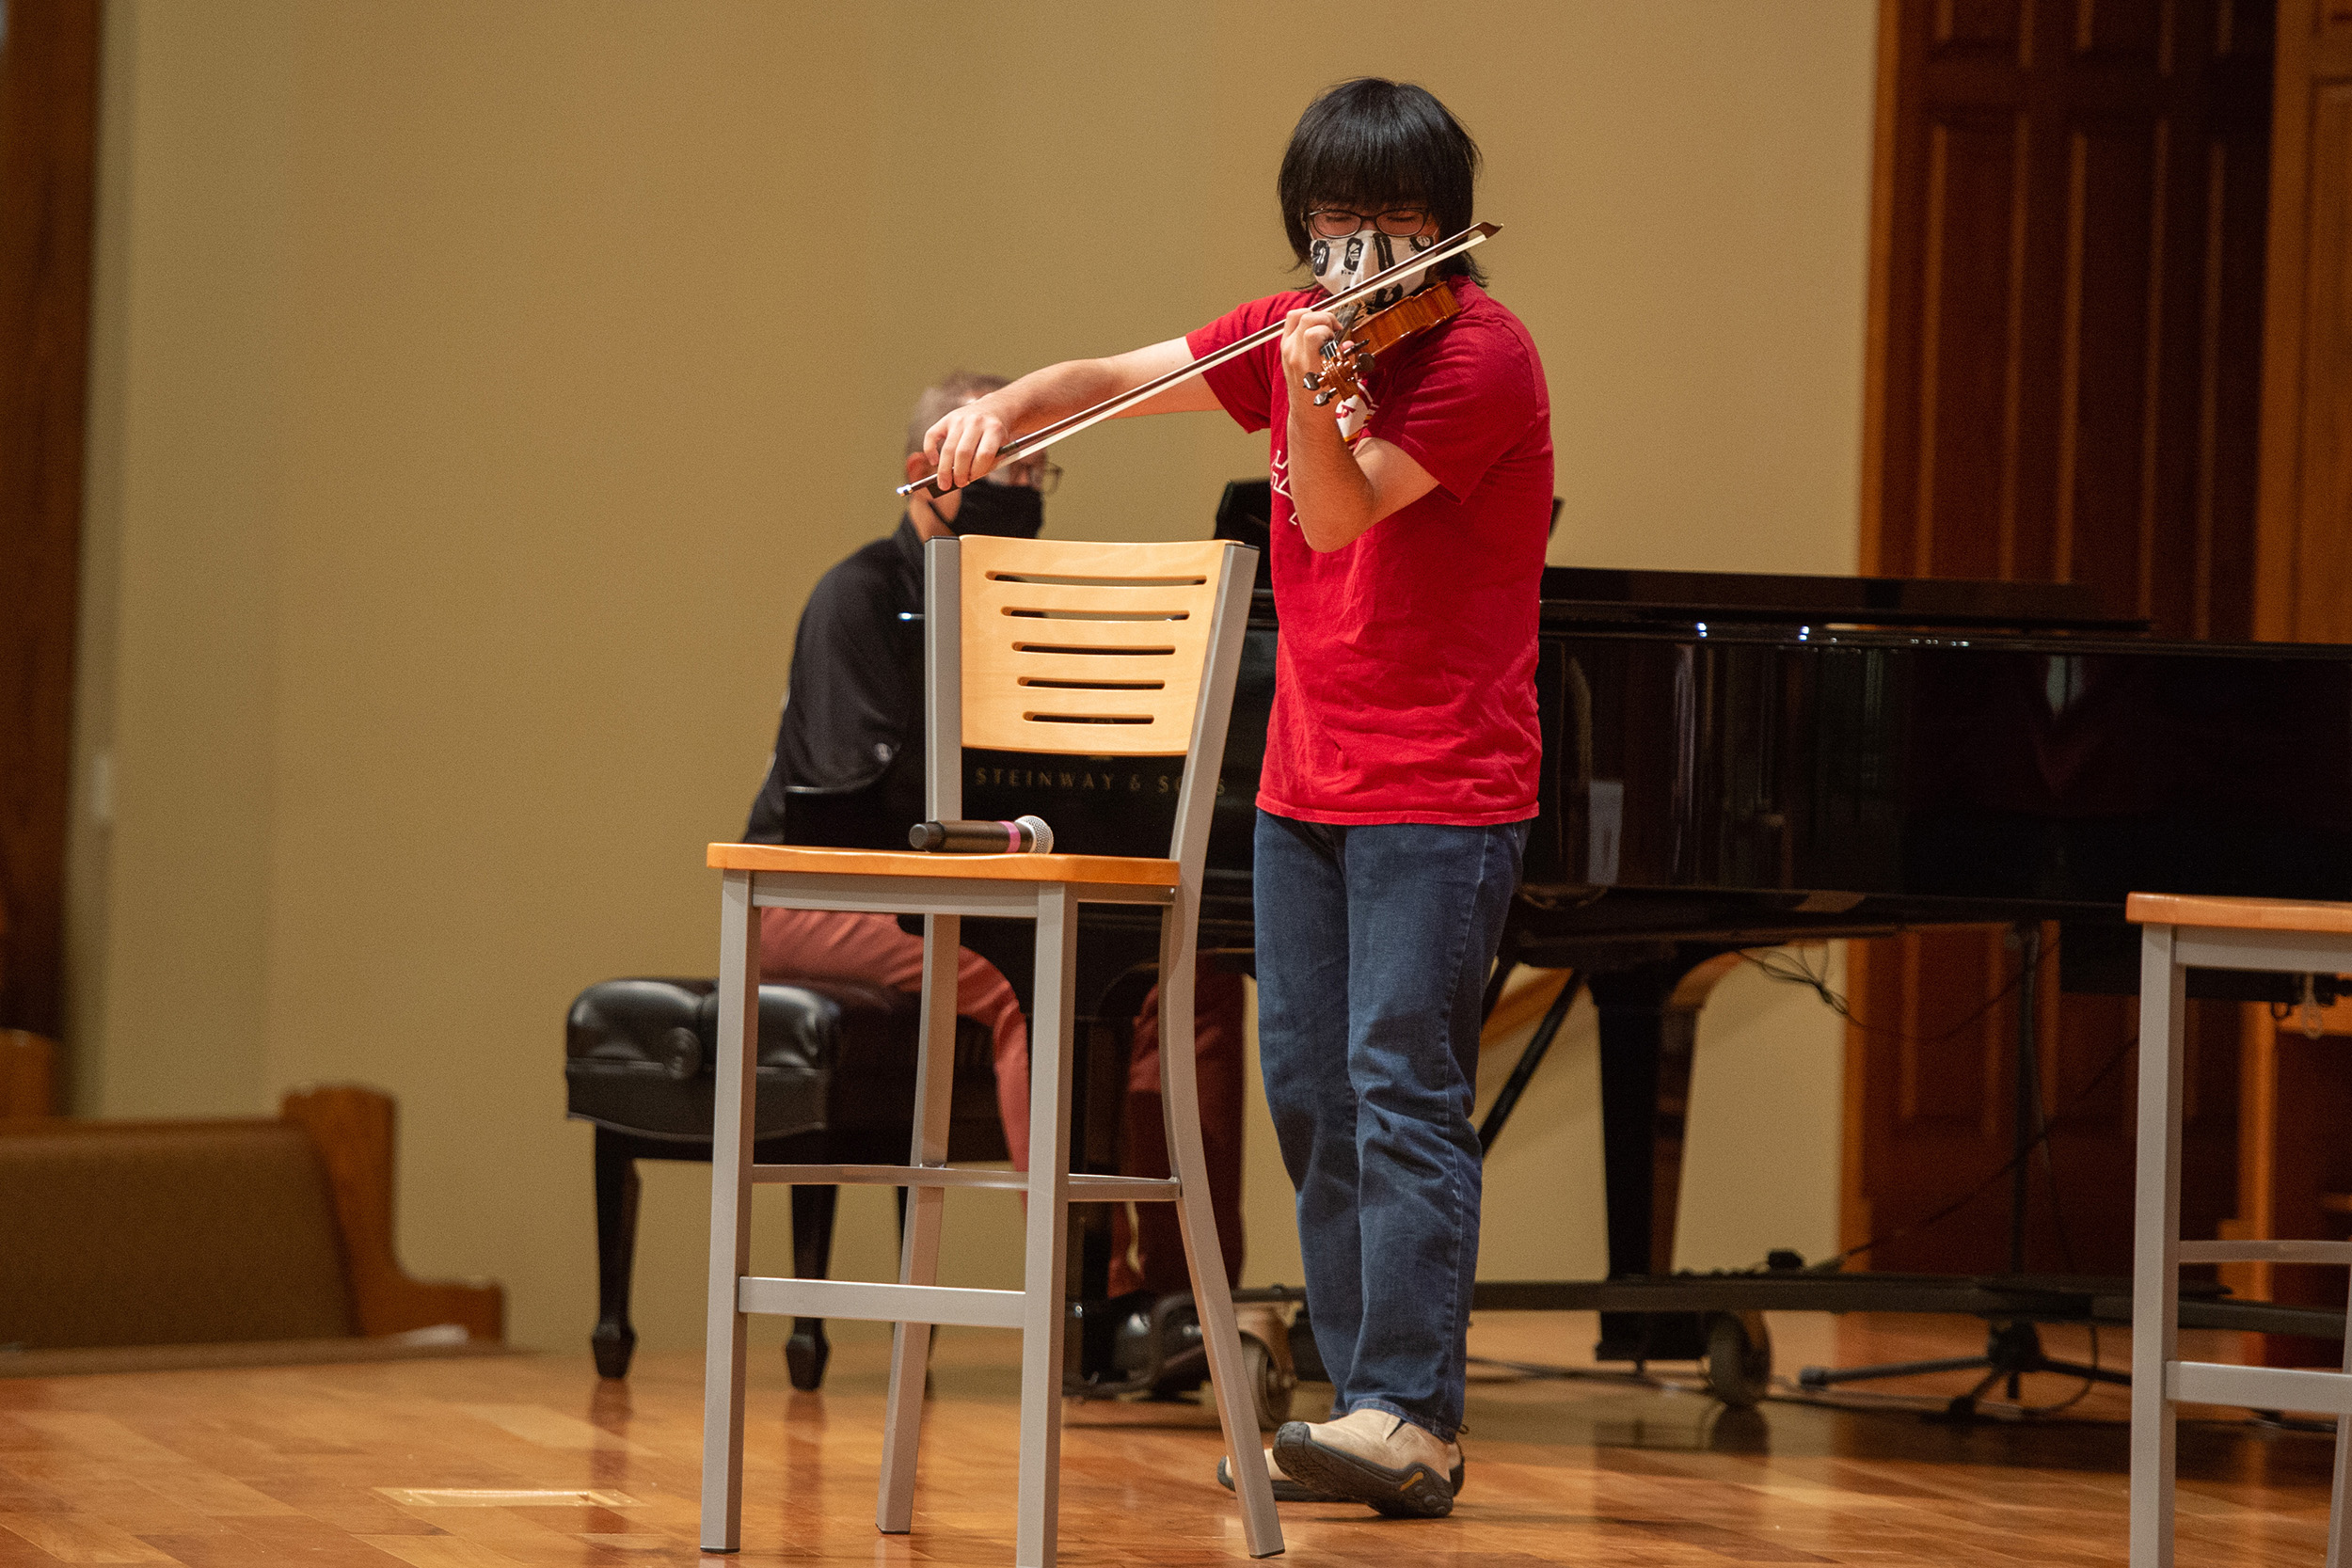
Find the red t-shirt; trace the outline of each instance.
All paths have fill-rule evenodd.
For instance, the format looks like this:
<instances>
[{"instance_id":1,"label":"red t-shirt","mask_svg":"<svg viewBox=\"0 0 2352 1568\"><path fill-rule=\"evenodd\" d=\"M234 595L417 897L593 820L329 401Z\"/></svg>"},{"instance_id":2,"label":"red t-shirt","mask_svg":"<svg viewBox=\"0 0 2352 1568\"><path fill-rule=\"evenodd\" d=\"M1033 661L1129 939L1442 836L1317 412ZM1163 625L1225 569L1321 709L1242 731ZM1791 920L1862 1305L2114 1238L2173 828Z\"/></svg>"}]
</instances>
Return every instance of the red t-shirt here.
<instances>
[{"instance_id":1,"label":"red t-shirt","mask_svg":"<svg viewBox=\"0 0 2352 1568\"><path fill-rule=\"evenodd\" d=\"M1277 341L1206 373L1224 408L1248 431L1270 427L1272 578L1281 624L1274 700L1258 805L1276 815L1331 824L1414 822L1482 826L1519 821L1536 815L1540 748L1534 685L1539 591L1554 483L1548 392L1537 351L1520 322L1473 283L1454 279L1462 314L1381 356L1371 377L1369 434L1401 448L1437 480L1437 488L1334 552L1314 551L1295 523L1286 480L1287 392ZM1309 289L1250 302L1187 336L1198 358L1325 297Z\"/></svg>"}]
</instances>

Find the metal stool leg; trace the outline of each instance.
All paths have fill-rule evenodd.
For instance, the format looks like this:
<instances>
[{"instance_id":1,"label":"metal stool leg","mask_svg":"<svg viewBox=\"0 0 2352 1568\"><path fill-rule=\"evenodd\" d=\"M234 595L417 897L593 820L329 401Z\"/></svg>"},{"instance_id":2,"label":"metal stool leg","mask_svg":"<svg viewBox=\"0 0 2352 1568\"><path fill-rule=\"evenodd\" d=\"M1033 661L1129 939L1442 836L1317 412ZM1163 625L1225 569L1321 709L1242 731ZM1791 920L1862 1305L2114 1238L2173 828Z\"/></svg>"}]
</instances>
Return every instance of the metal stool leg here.
<instances>
[{"instance_id":1,"label":"metal stool leg","mask_svg":"<svg viewBox=\"0 0 2352 1568\"><path fill-rule=\"evenodd\" d=\"M1241 1511L1246 1547L1252 1558L1280 1553L1283 1545L1216 1226L1197 1097L1193 998L1195 973L1192 911L1181 906L1164 912L1160 977L1160 1061L1163 1106L1171 1172L1180 1182L1178 1214L1215 1398Z\"/></svg>"},{"instance_id":2,"label":"metal stool leg","mask_svg":"<svg viewBox=\"0 0 2352 1568\"><path fill-rule=\"evenodd\" d=\"M1054 1568L1057 1543L1071 1119L1068 1085L1072 1060L1074 976L1075 904L1066 887L1041 892L1036 928L1036 975L1030 1056L1030 1114L1016 1548L1015 1568Z\"/></svg>"},{"instance_id":3,"label":"metal stool leg","mask_svg":"<svg viewBox=\"0 0 2352 1568\"><path fill-rule=\"evenodd\" d=\"M2347 1469L2352 1467L2352 1417L2338 1417L2336 1446L2326 1564L2328 1568L2343 1568L2347 1559L2347 1545L2352 1544L2352 1518L2347 1518L2346 1506ZM2352 1365L2346 1365L2345 1370L2352 1373Z\"/></svg>"},{"instance_id":4,"label":"metal stool leg","mask_svg":"<svg viewBox=\"0 0 2352 1568\"><path fill-rule=\"evenodd\" d=\"M2352 1568L2352 1513L2347 1512L2347 1486L2352 1484L2352 1416L2338 1417L2326 1568ZM2347 1300L2347 1329L2342 1370L2352 1374L2352 1299Z\"/></svg>"},{"instance_id":5,"label":"metal stool leg","mask_svg":"<svg viewBox=\"0 0 2352 1568\"><path fill-rule=\"evenodd\" d=\"M2175 927L2152 924L2143 928L2135 1228L2129 1544L2131 1568L2172 1568L2177 1424L2169 1392L2168 1366L2178 1357L2179 1180L2185 1001L2184 972L2174 960Z\"/></svg>"},{"instance_id":6,"label":"metal stool leg","mask_svg":"<svg viewBox=\"0 0 2352 1568\"><path fill-rule=\"evenodd\" d=\"M748 1268L751 1148L755 1105L751 1039L758 1015L757 922L752 901L753 874L728 870L723 881L720 1015L716 1046L710 1253L707 1300L701 1544L705 1550L734 1551L739 1548L744 1419L745 1317L739 1308L738 1283Z\"/></svg>"},{"instance_id":7,"label":"metal stool leg","mask_svg":"<svg viewBox=\"0 0 2352 1568\"><path fill-rule=\"evenodd\" d=\"M961 918L953 915L926 915L921 1023L912 1163L920 1165L944 1164L946 1160L950 1123ZM876 1525L884 1533L905 1533L911 1528L913 1497L931 1324L900 1323L895 1325ZM900 1284L935 1284L945 1191L934 1186L907 1192L902 1212Z\"/></svg>"}]
</instances>

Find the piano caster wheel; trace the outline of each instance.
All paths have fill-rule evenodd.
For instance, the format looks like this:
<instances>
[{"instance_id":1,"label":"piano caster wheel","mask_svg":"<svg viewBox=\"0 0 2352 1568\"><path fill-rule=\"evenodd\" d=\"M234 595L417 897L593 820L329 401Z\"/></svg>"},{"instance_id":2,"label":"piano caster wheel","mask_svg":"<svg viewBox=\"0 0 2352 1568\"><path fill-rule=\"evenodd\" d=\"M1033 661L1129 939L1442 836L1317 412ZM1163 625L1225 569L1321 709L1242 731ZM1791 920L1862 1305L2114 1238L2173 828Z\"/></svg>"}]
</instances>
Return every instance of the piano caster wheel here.
<instances>
[{"instance_id":1,"label":"piano caster wheel","mask_svg":"<svg viewBox=\"0 0 2352 1568\"><path fill-rule=\"evenodd\" d=\"M1245 1370L1257 1422L1262 1431L1273 1432L1290 1418L1294 1386L1297 1379L1277 1364L1269 1349L1256 1337L1246 1334L1240 1337Z\"/></svg>"},{"instance_id":2,"label":"piano caster wheel","mask_svg":"<svg viewBox=\"0 0 2352 1568\"><path fill-rule=\"evenodd\" d=\"M814 1391L820 1387L831 1347L823 1332L821 1320L796 1320L793 1331L787 1340L784 1351L791 1385L798 1391Z\"/></svg>"},{"instance_id":3,"label":"piano caster wheel","mask_svg":"<svg viewBox=\"0 0 2352 1568\"><path fill-rule=\"evenodd\" d=\"M1716 1314L1709 1323L1704 1377L1708 1390L1725 1405L1740 1409L1753 1408L1771 1391L1772 1346L1769 1330L1760 1312Z\"/></svg>"}]
</instances>

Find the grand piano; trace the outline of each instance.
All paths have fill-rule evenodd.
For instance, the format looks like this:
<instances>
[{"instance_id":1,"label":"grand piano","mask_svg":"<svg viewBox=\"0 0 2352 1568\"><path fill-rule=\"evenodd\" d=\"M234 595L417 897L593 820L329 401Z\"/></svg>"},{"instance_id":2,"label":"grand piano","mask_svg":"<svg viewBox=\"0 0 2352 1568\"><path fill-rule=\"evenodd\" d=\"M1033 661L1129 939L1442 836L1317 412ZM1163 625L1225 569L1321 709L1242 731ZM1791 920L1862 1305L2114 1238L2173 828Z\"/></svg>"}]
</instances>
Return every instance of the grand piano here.
<instances>
[{"instance_id":1,"label":"grand piano","mask_svg":"<svg viewBox=\"0 0 2352 1568\"><path fill-rule=\"evenodd\" d=\"M1955 1311L2029 1321L2126 1321L2126 1281L1888 1275L1776 1267L1736 1275L1675 1276L1670 1264L1697 1005L1680 998L1694 969L1740 949L1953 925L2062 923L2061 985L2127 994L2137 990L2137 942L2122 908L2133 890L2352 899L2352 647L2164 642L2071 585L1548 568L1543 577L1538 686L1545 748L1539 810L1488 1003L1515 965L1571 970L1597 1007L1609 1276L1599 1281L1482 1281L1480 1307L1600 1310L1603 1361L1707 1357L1711 1335L1768 1309ZM1073 852L1164 854L1175 794L1174 765L965 753L964 804L969 816L1044 816ZM1246 968L1251 944L1250 845L1279 620L1263 579L1253 603L1209 847L1201 945ZM1079 1008L1112 1043L1151 981L1156 925L1090 909L1079 939ZM2223 1299L2210 1287L2183 1308L2187 1324L2340 1336L2341 1316ZM1119 1071L1099 1058L1082 1079L1078 1151L1090 1168L1113 1168ZM1263 544L1266 503L1262 482L1228 487L1217 534ZM1490 1145L1579 988L1567 987L1481 1130ZM1026 933L967 921L966 938L1025 989ZM2291 998L2285 978L2199 974L2197 994ZM1075 1251L1090 1275L1107 1260L1102 1237Z\"/></svg>"}]
</instances>

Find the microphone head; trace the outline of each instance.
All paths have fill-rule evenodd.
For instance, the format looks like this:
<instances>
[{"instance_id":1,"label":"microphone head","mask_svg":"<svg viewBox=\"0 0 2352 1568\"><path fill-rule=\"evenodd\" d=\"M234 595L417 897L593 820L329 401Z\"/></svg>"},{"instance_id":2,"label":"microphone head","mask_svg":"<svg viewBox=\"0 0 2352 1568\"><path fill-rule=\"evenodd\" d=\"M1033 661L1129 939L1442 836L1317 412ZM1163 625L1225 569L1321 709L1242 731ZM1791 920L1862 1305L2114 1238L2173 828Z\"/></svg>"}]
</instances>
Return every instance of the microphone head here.
<instances>
[{"instance_id":1,"label":"microphone head","mask_svg":"<svg viewBox=\"0 0 2352 1568\"><path fill-rule=\"evenodd\" d=\"M1054 836L1052 829L1043 819L1032 815L1025 815L1015 819L1015 825L1028 830L1034 843L1034 853L1052 853L1054 848Z\"/></svg>"}]
</instances>

